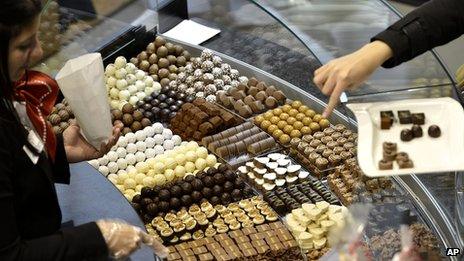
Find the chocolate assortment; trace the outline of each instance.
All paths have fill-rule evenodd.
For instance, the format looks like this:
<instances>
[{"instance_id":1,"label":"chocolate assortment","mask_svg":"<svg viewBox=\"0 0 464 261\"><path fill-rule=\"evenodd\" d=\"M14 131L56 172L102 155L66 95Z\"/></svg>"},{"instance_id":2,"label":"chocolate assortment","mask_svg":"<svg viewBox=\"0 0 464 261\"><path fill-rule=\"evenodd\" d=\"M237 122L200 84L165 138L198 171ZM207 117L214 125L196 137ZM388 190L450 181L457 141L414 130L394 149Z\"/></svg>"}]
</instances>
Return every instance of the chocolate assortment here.
<instances>
[{"instance_id":1,"label":"chocolate assortment","mask_svg":"<svg viewBox=\"0 0 464 261\"><path fill-rule=\"evenodd\" d=\"M376 204L372 209L369 214L368 220L366 226L365 234L369 237L382 234L384 232L390 229L399 229L401 224L405 224L409 225L417 221L418 217L412 210L409 204L399 197L394 199L396 201L392 203L386 203Z\"/></svg>"},{"instance_id":2,"label":"chocolate assortment","mask_svg":"<svg viewBox=\"0 0 464 261\"><path fill-rule=\"evenodd\" d=\"M293 138L290 143L290 152L294 157L314 174L318 177L326 175L325 171L341 165L347 160L354 158L356 157L357 134L347 129L343 124L339 124L333 127L329 127L322 131L318 131L312 134L305 135L301 138Z\"/></svg>"},{"instance_id":3,"label":"chocolate assortment","mask_svg":"<svg viewBox=\"0 0 464 261\"><path fill-rule=\"evenodd\" d=\"M151 222L151 227L150 232L159 236L165 244L172 244L208 237L212 237L218 234L228 233L230 231L236 231L242 228L251 228L266 223L278 221L278 215L260 198L256 196L250 199L245 199L238 202L228 204L227 206L221 205L214 206L209 202L205 200L198 204L191 205L188 209L184 208L176 213L169 213L164 216L157 216Z\"/></svg>"},{"instance_id":4,"label":"chocolate assortment","mask_svg":"<svg viewBox=\"0 0 464 261\"><path fill-rule=\"evenodd\" d=\"M148 44L145 51L140 52L136 57L130 59L131 64L132 63L140 69L148 73L155 81L160 83L162 87L168 86L171 81L175 81L179 73L185 70L184 68L191 57L190 53L181 46L168 42L162 36L157 36L154 42Z\"/></svg>"},{"instance_id":5,"label":"chocolate assortment","mask_svg":"<svg viewBox=\"0 0 464 261\"><path fill-rule=\"evenodd\" d=\"M313 110L304 105L299 101L294 101L290 104L287 104L267 112L254 118L254 123L270 134L283 145L289 145L291 138L300 138L304 135L311 134L329 127L330 123L329 121Z\"/></svg>"},{"instance_id":6,"label":"chocolate assortment","mask_svg":"<svg viewBox=\"0 0 464 261\"><path fill-rule=\"evenodd\" d=\"M194 94L197 98L204 98L210 102L216 102L216 93L222 90L226 91L241 84L247 85L248 79L246 76L240 76L239 71L233 68L228 64L223 62L221 58L208 49L204 49L199 57L192 57L185 67L185 69L177 75L176 81L172 81L168 84L175 90L190 95Z\"/></svg>"},{"instance_id":7,"label":"chocolate assortment","mask_svg":"<svg viewBox=\"0 0 464 261\"><path fill-rule=\"evenodd\" d=\"M48 116L47 121L52 125L54 133L56 134L60 134L64 132L71 124L75 122L74 115L71 109L66 100L65 98L61 103L57 103L53 108L52 113Z\"/></svg>"},{"instance_id":8,"label":"chocolate assortment","mask_svg":"<svg viewBox=\"0 0 464 261\"><path fill-rule=\"evenodd\" d=\"M134 133L152 125L152 121L148 118L140 111L135 109L133 105L129 103L126 103L121 110L117 109L111 110L111 115L112 121L114 126L119 125L123 125L122 134L124 135L130 132L134 132Z\"/></svg>"},{"instance_id":9,"label":"chocolate assortment","mask_svg":"<svg viewBox=\"0 0 464 261\"><path fill-rule=\"evenodd\" d=\"M277 147L277 144L274 139L250 122L247 122L213 135L204 137L202 140L202 144L221 158L228 159L241 156L246 154L257 155Z\"/></svg>"},{"instance_id":10,"label":"chocolate assortment","mask_svg":"<svg viewBox=\"0 0 464 261\"><path fill-rule=\"evenodd\" d=\"M153 121L169 122L170 119L174 117L183 104L187 102L193 102L195 96L188 96L183 93L177 93L166 86L167 87L162 87L160 92L154 92L147 96L142 100L137 102L136 106L137 110L141 112L147 118Z\"/></svg>"},{"instance_id":11,"label":"chocolate assortment","mask_svg":"<svg viewBox=\"0 0 464 261\"><path fill-rule=\"evenodd\" d=\"M410 159L408 154L404 152L398 152L397 149L397 143L385 142L383 144L383 159L380 160L378 166L380 170L389 170L393 169L393 162L396 161L400 169L409 168L413 168L414 164L412 160Z\"/></svg>"},{"instance_id":12,"label":"chocolate assortment","mask_svg":"<svg viewBox=\"0 0 464 261\"><path fill-rule=\"evenodd\" d=\"M324 201L321 201L314 204L304 203L301 208L294 209L292 212L286 215L285 220L288 227L296 239L299 245L305 253L314 249L321 251L321 256L329 250L330 246L327 238L329 231L335 228L341 228L345 225L345 221L348 211L345 207L330 204Z\"/></svg>"},{"instance_id":13,"label":"chocolate assortment","mask_svg":"<svg viewBox=\"0 0 464 261\"><path fill-rule=\"evenodd\" d=\"M340 168L336 168L333 173L329 174L327 178L328 184L330 188L337 196L341 200L344 205L349 205L356 202L372 203L373 202L389 202L396 196L391 179L386 177L374 178L370 178L364 175L357 163L355 158L346 161Z\"/></svg>"},{"instance_id":14,"label":"chocolate assortment","mask_svg":"<svg viewBox=\"0 0 464 261\"><path fill-rule=\"evenodd\" d=\"M212 205L222 204L226 205L234 201L240 200L247 191L244 181L240 178L224 164L221 164L217 167L211 167L206 171L201 171L194 175L189 175L182 179L168 183L163 186L145 187L141 189L141 194L133 197L132 200L133 205L145 222L150 222L153 217L167 213L172 210L178 210L184 207L189 207L194 203L199 203L207 199Z\"/></svg>"},{"instance_id":15,"label":"chocolate assortment","mask_svg":"<svg viewBox=\"0 0 464 261\"><path fill-rule=\"evenodd\" d=\"M247 84L240 84L236 87L232 88L227 91L219 91L216 96L216 101L229 109L233 110L241 116L245 118L251 117L253 115L262 113L266 110L275 108L284 104L286 100L286 97L283 92L279 90L273 85L269 86L264 82L260 81L253 77L249 79Z\"/></svg>"},{"instance_id":16,"label":"chocolate assortment","mask_svg":"<svg viewBox=\"0 0 464 261\"><path fill-rule=\"evenodd\" d=\"M239 261L252 260L305 260L295 240L282 222L278 221L267 224L259 225L255 228L251 227L228 232L227 234L218 234L214 236L197 239L193 241L181 243L173 246L169 246L169 254L167 258L168 261L187 260L214 261L212 260L235 260Z\"/></svg>"},{"instance_id":17,"label":"chocolate assortment","mask_svg":"<svg viewBox=\"0 0 464 261\"><path fill-rule=\"evenodd\" d=\"M214 104L201 98L197 98L191 103L187 103L183 104L178 112L171 120L171 128L173 132L181 136L183 140L188 140L192 139L198 141L202 140L203 137L217 133L241 123L241 121L238 117Z\"/></svg>"}]
</instances>

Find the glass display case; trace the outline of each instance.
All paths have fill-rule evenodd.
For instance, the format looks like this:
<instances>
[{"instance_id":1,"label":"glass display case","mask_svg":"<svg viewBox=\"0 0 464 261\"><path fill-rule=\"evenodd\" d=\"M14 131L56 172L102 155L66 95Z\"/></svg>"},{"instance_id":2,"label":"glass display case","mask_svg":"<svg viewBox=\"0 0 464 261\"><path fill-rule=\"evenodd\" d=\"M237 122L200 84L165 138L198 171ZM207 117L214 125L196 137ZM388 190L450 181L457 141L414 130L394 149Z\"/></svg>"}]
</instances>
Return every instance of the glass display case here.
<instances>
[{"instance_id":1,"label":"glass display case","mask_svg":"<svg viewBox=\"0 0 464 261\"><path fill-rule=\"evenodd\" d=\"M300 0L210 0L139 1L119 1L110 5L105 1L93 0L93 8L84 10L47 0L45 12L47 18L42 24L45 58L35 68L54 75L68 59L90 52L101 51L105 65L114 63L116 56L125 56L128 61L144 50L148 43L153 42L156 35L164 33L184 19L190 19L204 25L219 29L221 33L198 46L171 39L166 40L184 48L194 57L199 57L204 48L210 49L243 76L250 78L254 77L278 88L291 100L298 100L317 112L321 112L328 100L312 82L313 72L324 63L353 51L368 42L370 38L398 19L399 15L385 1L351 0L347 1L335 0L314 1ZM408 224L414 227L414 239L428 259L445 259L445 248L464 248L464 173L449 173L399 176L384 180L366 178L353 162L344 164L319 176L324 186L329 187L344 205L360 202L372 205L372 210L365 228L363 240L375 260L390 259L400 247L399 224ZM359 128L353 115L343 103L350 102L366 102L413 98L452 97L462 102L462 96L442 62L434 52L428 52L411 61L389 70L380 69L359 89L345 93L341 104L329 119L333 126L342 124L354 132ZM350 180L363 183L360 191L347 186ZM283 145L282 150L291 155L293 150ZM448 257L458 261L460 257ZM347 178L342 174L348 170ZM309 260L316 258L306 255Z\"/></svg>"}]
</instances>

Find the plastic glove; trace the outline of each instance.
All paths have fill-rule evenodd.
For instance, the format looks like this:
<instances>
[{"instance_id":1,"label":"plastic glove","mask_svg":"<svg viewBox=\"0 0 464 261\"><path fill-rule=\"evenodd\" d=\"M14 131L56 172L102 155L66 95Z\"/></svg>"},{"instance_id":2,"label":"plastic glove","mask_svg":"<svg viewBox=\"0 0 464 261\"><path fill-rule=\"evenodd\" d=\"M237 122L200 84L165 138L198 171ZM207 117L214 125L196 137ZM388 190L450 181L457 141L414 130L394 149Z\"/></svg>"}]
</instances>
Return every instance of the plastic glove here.
<instances>
[{"instance_id":1,"label":"plastic glove","mask_svg":"<svg viewBox=\"0 0 464 261\"><path fill-rule=\"evenodd\" d=\"M163 258L167 257L168 249L155 239L144 232L139 228L128 224L123 221L117 220L100 220L96 222L104 238L108 248L110 256L115 259L120 259L127 258L132 253L141 247L142 243L149 245L157 255Z\"/></svg>"},{"instance_id":2,"label":"plastic glove","mask_svg":"<svg viewBox=\"0 0 464 261\"><path fill-rule=\"evenodd\" d=\"M316 70L314 74L314 82L324 95L330 95L330 99L327 107L323 114L323 117L327 118L338 103L341 95L346 89L353 89L357 88L380 66L393 55L391 48L386 44L380 41L375 41L366 45L360 49L350 54L333 60Z\"/></svg>"}]
</instances>

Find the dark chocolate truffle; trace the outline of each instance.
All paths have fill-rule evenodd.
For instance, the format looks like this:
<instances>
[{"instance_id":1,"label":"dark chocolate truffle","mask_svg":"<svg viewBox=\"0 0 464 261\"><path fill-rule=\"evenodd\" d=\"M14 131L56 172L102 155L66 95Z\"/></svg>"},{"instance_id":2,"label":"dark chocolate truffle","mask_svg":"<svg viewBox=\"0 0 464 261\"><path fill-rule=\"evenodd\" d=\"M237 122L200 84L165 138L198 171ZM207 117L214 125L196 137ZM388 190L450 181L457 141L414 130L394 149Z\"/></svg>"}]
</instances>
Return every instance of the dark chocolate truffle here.
<instances>
[{"instance_id":1,"label":"dark chocolate truffle","mask_svg":"<svg viewBox=\"0 0 464 261\"><path fill-rule=\"evenodd\" d=\"M201 198L202 200L203 194L202 196L201 192L197 191L193 191L191 195L192 198L194 202L200 202Z\"/></svg>"},{"instance_id":2,"label":"dark chocolate truffle","mask_svg":"<svg viewBox=\"0 0 464 261\"><path fill-rule=\"evenodd\" d=\"M192 203L192 197L189 195L185 195L181 197L181 201L183 206L189 207Z\"/></svg>"},{"instance_id":3,"label":"dark chocolate truffle","mask_svg":"<svg viewBox=\"0 0 464 261\"><path fill-rule=\"evenodd\" d=\"M420 125L413 125L411 130L412 130L414 138L422 137L423 135L423 131Z\"/></svg>"},{"instance_id":4,"label":"dark chocolate truffle","mask_svg":"<svg viewBox=\"0 0 464 261\"><path fill-rule=\"evenodd\" d=\"M191 183L195 178L195 176L193 175L189 175L185 176L184 180L187 182Z\"/></svg>"},{"instance_id":5,"label":"dark chocolate truffle","mask_svg":"<svg viewBox=\"0 0 464 261\"><path fill-rule=\"evenodd\" d=\"M435 138L440 137L441 133L441 128L440 130L439 126L435 125L431 125L428 129L428 135L431 137Z\"/></svg>"},{"instance_id":6,"label":"dark chocolate truffle","mask_svg":"<svg viewBox=\"0 0 464 261\"><path fill-rule=\"evenodd\" d=\"M201 192L202 192L203 196L208 199L212 197L210 196L213 196L213 190L211 188L205 187L204 187Z\"/></svg>"},{"instance_id":7,"label":"dark chocolate truffle","mask_svg":"<svg viewBox=\"0 0 464 261\"><path fill-rule=\"evenodd\" d=\"M214 180L213 178L209 176L205 176L202 180L202 181L204 185L205 186L211 188L214 186Z\"/></svg>"},{"instance_id":8,"label":"dark chocolate truffle","mask_svg":"<svg viewBox=\"0 0 464 261\"><path fill-rule=\"evenodd\" d=\"M197 178L195 178L191 183L192 186L194 190L201 191L203 188L203 184L201 180Z\"/></svg>"},{"instance_id":9,"label":"dark chocolate truffle","mask_svg":"<svg viewBox=\"0 0 464 261\"><path fill-rule=\"evenodd\" d=\"M222 173L223 173L228 170L228 166L226 164L222 163L218 166L218 171Z\"/></svg>"},{"instance_id":10,"label":"dark chocolate truffle","mask_svg":"<svg viewBox=\"0 0 464 261\"><path fill-rule=\"evenodd\" d=\"M220 185L224 184L225 180L224 175L220 173L217 173L213 176L215 184Z\"/></svg>"},{"instance_id":11,"label":"dark chocolate truffle","mask_svg":"<svg viewBox=\"0 0 464 261\"><path fill-rule=\"evenodd\" d=\"M221 196L221 200L224 205L226 205L230 203L231 201L231 195L228 193L223 193Z\"/></svg>"},{"instance_id":12,"label":"dark chocolate truffle","mask_svg":"<svg viewBox=\"0 0 464 261\"><path fill-rule=\"evenodd\" d=\"M231 194L233 199L235 200L233 201L237 201L241 199L241 191L238 189L234 189Z\"/></svg>"},{"instance_id":13,"label":"dark chocolate truffle","mask_svg":"<svg viewBox=\"0 0 464 261\"><path fill-rule=\"evenodd\" d=\"M132 202L135 203L140 203L142 198L142 196L138 194L136 195L132 198Z\"/></svg>"},{"instance_id":14,"label":"dark chocolate truffle","mask_svg":"<svg viewBox=\"0 0 464 261\"><path fill-rule=\"evenodd\" d=\"M402 129L400 136L401 140L407 142L412 140L413 138L413 132L409 129L404 129L403 131Z\"/></svg>"},{"instance_id":15,"label":"dark chocolate truffle","mask_svg":"<svg viewBox=\"0 0 464 261\"><path fill-rule=\"evenodd\" d=\"M186 183L181 184L183 185L181 186L184 194L190 194L192 191L192 187L190 183L184 182Z\"/></svg>"},{"instance_id":16,"label":"dark chocolate truffle","mask_svg":"<svg viewBox=\"0 0 464 261\"><path fill-rule=\"evenodd\" d=\"M223 191L223 188L221 186L217 185L216 185L213 187L213 191L214 195L219 196L220 196Z\"/></svg>"},{"instance_id":17,"label":"dark chocolate truffle","mask_svg":"<svg viewBox=\"0 0 464 261\"><path fill-rule=\"evenodd\" d=\"M148 187L143 187L141 190L141 196L144 197L151 197L152 193L153 189L152 191L152 188Z\"/></svg>"},{"instance_id":18,"label":"dark chocolate truffle","mask_svg":"<svg viewBox=\"0 0 464 261\"><path fill-rule=\"evenodd\" d=\"M244 181L241 177L237 177L235 181L235 188L238 189L242 189L245 185Z\"/></svg>"},{"instance_id":19,"label":"dark chocolate truffle","mask_svg":"<svg viewBox=\"0 0 464 261\"><path fill-rule=\"evenodd\" d=\"M166 212L168 211L170 206L168 202L164 201L160 201L158 204L159 211Z\"/></svg>"},{"instance_id":20,"label":"dark chocolate truffle","mask_svg":"<svg viewBox=\"0 0 464 261\"><path fill-rule=\"evenodd\" d=\"M221 203L221 201L219 197L217 196L213 196L212 198L211 196L210 203L213 205L217 205Z\"/></svg>"},{"instance_id":21,"label":"dark chocolate truffle","mask_svg":"<svg viewBox=\"0 0 464 261\"><path fill-rule=\"evenodd\" d=\"M236 179L237 175L231 170L226 170L224 173L224 175L226 179L227 180L232 182Z\"/></svg>"},{"instance_id":22,"label":"dark chocolate truffle","mask_svg":"<svg viewBox=\"0 0 464 261\"><path fill-rule=\"evenodd\" d=\"M201 171L197 173L196 176L197 178L202 179L205 177L206 177L206 173L203 171Z\"/></svg>"},{"instance_id":23,"label":"dark chocolate truffle","mask_svg":"<svg viewBox=\"0 0 464 261\"><path fill-rule=\"evenodd\" d=\"M216 168L212 167L207 170L207 174L210 176L212 176L218 172L218 170Z\"/></svg>"},{"instance_id":24,"label":"dark chocolate truffle","mask_svg":"<svg viewBox=\"0 0 464 261\"><path fill-rule=\"evenodd\" d=\"M170 194L169 190L165 189L163 189L159 192L159 196L160 200L165 201L169 201L171 195Z\"/></svg>"},{"instance_id":25,"label":"dark chocolate truffle","mask_svg":"<svg viewBox=\"0 0 464 261\"><path fill-rule=\"evenodd\" d=\"M175 185L171 187L170 190L171 195L175 197L179 197L181 196L183 191L181 187L177 185Z\"/></svg>"},{"instance_id":26,"label":"dark chocolate truffle","mask_svg":"<svg viewBox=\"0 0 464 261\"><path fill-rule=\"evenodd\" d=\"M178 210L181 206L181 202L178 198L174 197L170 199L170 207L173 209Z\"/></svg>"},{"instance_id":27,"label":"dark chocolate truffle","mask_svg":"<svg viewBox=\"0 0 464 261\"><path fill-rule=\"evenodd\" d=\"M141 209L141 205L138 203L133 203L135 202L131 203L132 207L136 210L136 212L140 213L139 212Z\"/></svg>"},{"instance_id":28,"label":"dark chocolate truffle","mask_svg":"<svg viewBox=\"0 0 464 261\"><path fill-rule=\"evenodd\" d=\"M151 203L146 206L147 213L151 215L152 216L156 216L156 215L158 212L158 207L155 203Z\"/></svg>"},{"instance_id":29,"label":"dark chocolate truffle","mask_svg":"<svg viewBox=\"0 0 464 261\"><path fill-rule=\"evenodd\" d=\"M149 198L143 198L140 203L142 206L146 206L151 203L153 203L153 201Z\"/></svg>"},{"instance_id":30,"label":"dark chocolate truffle","mask_svg":"<svg viewBox=\"0 0 464 261\"><path fill-rule=\"evenodd\" d=\"M225 182L223 187L225 192L231 192L234 188L234 184L232 183L233 182L227 181Z\"/></svg>"}]
</instances>

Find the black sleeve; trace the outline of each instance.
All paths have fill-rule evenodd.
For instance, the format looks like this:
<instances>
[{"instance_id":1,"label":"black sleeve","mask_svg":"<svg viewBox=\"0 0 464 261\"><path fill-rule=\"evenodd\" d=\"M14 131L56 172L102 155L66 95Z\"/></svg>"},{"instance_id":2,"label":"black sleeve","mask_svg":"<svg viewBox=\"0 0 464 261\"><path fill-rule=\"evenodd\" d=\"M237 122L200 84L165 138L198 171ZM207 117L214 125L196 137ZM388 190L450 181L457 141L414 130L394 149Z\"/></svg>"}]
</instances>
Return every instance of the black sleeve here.
<instances>
[{"instance_id":1,"label":"black sleeve","mask_svg":"<svg viewBox=\"0 0 464 261\"><path fill-rule=\"evenodd\" d=\"M391 68L411 59L433 48L447 43L457 38L464 33L464 0L431 0L413 11L389 27L389 28L372 38L371 41L378 40L386 43L393 51L393 57L386 61L382 66L386 68Z\"/></svg>"},{"instance_id":2,"label":"black sleeve","mask_svg":"<svg viewBox=\"0 0 464 261\"><path fill-rule=\"evenodd\" d=\"M70 182L70 172L69 165L66 154L63 141L63 137L62 134L56 135L57 145L55 161L56 162L51 163L53 176L56 183L69 184Z\"/></svg>"},{"instance_id":3,"label":"black sleeve","mask_svg":"<svg viewBox=\"0 0 464 261\"><path fill-rule=\"evenodd\" d=\"M52 235L30 240L23 240L20 236L16 222L16 211L14 205L14 187L11 177L14 175L12 154L8 152L8 148L4 141L0 138L0 169L0 208L1 212L0 217L0 260L4 261L15 260L105 260L109 254L103 237L99 229L95 223L90 223L72 228L68 229L63 229Z\"/></svg>"}]
</instances>

